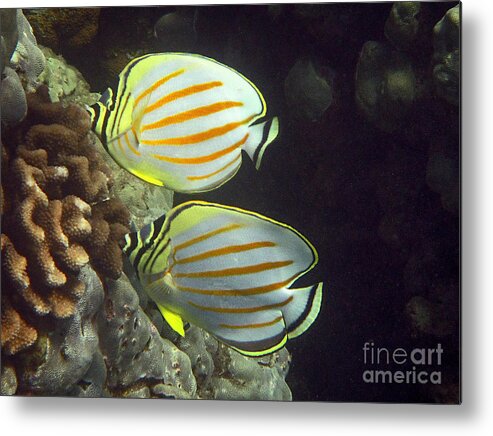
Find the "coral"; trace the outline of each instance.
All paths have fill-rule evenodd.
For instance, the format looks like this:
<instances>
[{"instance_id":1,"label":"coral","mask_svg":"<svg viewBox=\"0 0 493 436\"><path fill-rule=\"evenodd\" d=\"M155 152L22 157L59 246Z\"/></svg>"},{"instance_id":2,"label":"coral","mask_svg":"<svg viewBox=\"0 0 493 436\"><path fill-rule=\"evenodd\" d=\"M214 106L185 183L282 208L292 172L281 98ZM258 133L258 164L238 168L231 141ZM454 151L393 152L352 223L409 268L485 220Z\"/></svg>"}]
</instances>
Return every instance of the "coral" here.
<instances>
[{"instance_id":1,"label":"coral","mask_svg":"<svg viewBox=\"0 0 493 436\"><path fill-rule=\"evenodd\" d=\"M2 73L6 65L8 65L18 41L18 33L16 17L17 13L16 9L2 9L0 11L0 24L1 22L0 31L0 73Z\"/></svg>"},{"instance_id":2,"label":"coral","mask_svg":"<svg viewBox=\"0 0 493 436\"><path fill-rule=\"evenodd\" d=\"M118 242L122 240L125 234L129 232L128 224L130 219L128 210L119 199L112 198L106 201L95 204L92 208L92 215L89 221L92 229L92 236L87 242L87 248L92 259L92 264L94 268L105 276L116 279L121 275L123 264L121 250Z\"/></svg>"},{"instance_id":3,"label":"coral","mask_svg":"<svg viewBox=\"0 0 493 436\"><path fill-rule=\"evenodd\" d=\"M58 321L54 329L48 332L43 332L30 353L21 355L18 361L17 368L18 388L17 393L35 395L66 395L78 387L83 391L84 385L81 381L93 364L94 357L98 350L98 338L93 319L102 304L103 298L103 292L100 280L91 268L87 264L76 277L78 281L85 284L85 292L77 302L74 314L70 318ZM104 377L104 372L100 378L102 384Z\"/></svg>"},{"instance_id":4,"label":"coral","mask_svg":"<svg viewBox=\"0 0 493 436\"><path fill-rule=\"evenodd\" d=\"M1 33L0 72L2 76L0 86L0 110L2 123L13 126L18 123L25 117L27 110L27 104L24 89L28 92L34 91L38 85L37 78L44 68L45 62L44 57L37 45L30 26L21 10L1 10L2 29Z\"/></svg>"},{"instance_id":5,"label":"coral","mask_svg":"<svg viewBox=\"0 0 493 436\"><path fill-rule=\"evenodd\" d=\"M74 316L78 302L85 292L85 283L77 278L80 271L89 261L98 272L116 277L121 273L122 255L117 242L128 230L129 213L118 200L108 198L110 171L94 147L88 134L90 123L88 113L74 105L65 106L50 103L44 88L29 97L29 115L21 127L3 132L2 190L5 206L2 211L2 269L3 289L2 298L9 302L2 314L2 326L8 334L1 336L6 354L14 354L33 344L36 337L33 331L47 315L59 320ZM104 224L111 230L102 240L99 230ZM15 329L6 329L11 320L15 320ZM105 246L98 250L94 248L96 243Z\"/></svg>"},{"instance_id":6,"label":"coral","mask_svg":"<svg viewBox=\"0 0 493 436\"><path fill-rule=\"evenodd\" d=\"M112 169L113 181L110 191L110 196L118 197L126 206L130 213L132 223L139 229L155 220L173 207L173 191L169 190L164 187L144 183L140 180L119 166L115 162L104 149L98 137L94 134L92 138L95 145L100 152L107 165Z\"/></svg>"},{"instance_id":7,"label":"coral","mask_svg":"<svg viewBox=\"0 0 493 436\"><path fill-rule=\"evenodd\" d=\"M434 36L434 61L433 76L437 93L451 104L458 105L459 101L460 73L460 3L458 5L448 10L444 16L435 26L433 30Z\"/></svg>"},{"instance_id":8,"label":"coral","mask_svg":"<svg viewBox=\"0 0 493 436\"><path fill-rule=\"evenodd\" d=\"M192 326L186 332L185 338L179 338L178 345L190 358L194 374L198 384L198 393L201 398L207 399L236 400L276 400L287 401L291 400L291 393L284 379L289 368L290 356L286 349L284 348L273 354L259 358L249 358L220 343L209 334L196 327Z\"/></svg>"},{"instance_id":9,"label":"coral","mask_svg":"<svg viewBox=\"0 0 493 436\"><path fill-rule=\"evenodd\" d=\"M16 377L15 370L11 365L2 365L1 369L0 380L0 395L14 395L17 389L17 381Z\"/></svg>"},{"instance_id":10,"label":"coral","mask_svg":"<svg viewBox=\"0 0 493 436\"><path fill-rule=\"evenodd\" d=\"M2 348L7 355L13 355L20 351L29 347L36 341L38 336L37 331L22 318L18 311L13 308L9 301L8 297L4 297L2 302L1 313L2 332L1 341Z\"/></svg>"},{"instance_id":11,"label":"coral","mask_svg":"<svg viewBox=\"0 0 493 436\"><path fill-rule=\"evenodd\" d=\"M411 63L404 55L379 42L369 41L363 45L358 62L356 74L356 102L367 118L383 130L390 132L402 126L416 98L416 77Z\"/></svg>"},{"instance_id":12,"label":"coral","mask_svg":"<svg viewBox=\"0 0 493 436\"><path fill-rule=\"evenodd\" d=\"M191 370L190 360L187 355L174 346L170 341L163 339L140 307L138 296L126 277L122 276L118 281L106 279L104 309L98 314L97 323L100 333L100 346L107 369L107 376L106 385L113 396L133 397L170 396L167 387L171 387L175 398L188 398L195 395L197 386Z\"/></svg>"},{"instance_id":13,"label":"coral","mask_svg":"<svg viewBox=\"0 0 493 436\"><path fill-rule=\"evenodd\" d=\"M12 126L24 118L27 112L27 102L20 78L12 68L5 67L0 85L0 100L1 122Z\"/></svg>"},{"instance_id":14,"label":"coral","mask_svg":"<svg viewBox=\"0 0 493 436\"><path fill-rule=\"evenodd\" d=\"M419 22L417 17L421 10L421 6L420 2L414 1L403 1L394 3L388 18L385 24L385 35L398 49L405 49L410 47L415 41L418 34L419 26Z\"/></svg>"},{"instance_id":15,"label":"coral","mask_svg":"<svg viewBox=\"0 0 493 436\"><path fill-rule=\"evenodd\" d=\"M74 49L80 49L89 44L97 34L100 8L47 8L45 9L31 9L27 15L37 37L43 45L46 45L57 51L62 47L68 47Z\"/></svg>"},{"instance_id":16,"label":"coral","mask_svg":"<svg viewBox=\"0 0 493 436\"><path fill-rule=\"evenodd\" d=\"M10 63L11 67L15 69L21 78L24 86L27 92L33 92L36 88L38 83L37 79L45 67L45 59L40 49L38 48L36 39L33 34L30 24L20 9L18 9L17 14L18 42L15 50L11 58Z\"/></svg>"},{"instance_id":17,"label":"coral","mask_svg":"<svg viewBox=\"0 0 493 436\"><path fill-rule=\"evenodd\" d=\"M297 116L310 121L314 121L320 118L331 104L333 97L332 82L323 77L316 71L312 61L300 58L290 70L284 82L284 90L287 102Z\"/></svg>"},{"instance_id":18,"label":"coral","mask_svg":"<svg viewBox=\"0 0 493 436\"><path fill-rule=\"evenodd\" d=\"M60 55L56 55L51 49L43 46L42 51L46 60L46 64L45 68L39 77L39 81L47 85L49 91L50 101L55 102L62 101L66 103L70 102L75 103L91 105L98 101L99 95L95 93L91 93L89 84L85 81L81 74L75 67L68 65L64 58Z\"/></svg>"}]
</instances>

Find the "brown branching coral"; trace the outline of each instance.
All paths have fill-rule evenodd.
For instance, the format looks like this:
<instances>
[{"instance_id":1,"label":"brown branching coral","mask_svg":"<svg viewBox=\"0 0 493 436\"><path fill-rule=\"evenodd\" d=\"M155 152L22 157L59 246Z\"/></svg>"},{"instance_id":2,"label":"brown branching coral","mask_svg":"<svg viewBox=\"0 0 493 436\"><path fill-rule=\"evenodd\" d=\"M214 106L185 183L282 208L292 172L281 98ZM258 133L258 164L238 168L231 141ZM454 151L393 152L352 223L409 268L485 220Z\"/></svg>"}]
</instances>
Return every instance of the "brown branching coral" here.
<instances>
[{"instance_id":1,"label":"brown branching coral","mask_svg":"<svg viewBox=\"0 0 493 436\"><path fill-rule=\"evenodd\" d=\"M94 205L92 209L92 216L90 220L93 229L92 236L88 241L87 247L93 261L93 267L104 275L111 278L116 279L120 276L122 270L123 264L120 247L118 243L129 230L127 226L129 219L128 211L124 205L117 199L110 199L110 200Z\"/></svg>"},{"instance_id":2,"label":"brown branching coral","mask_svg":"<svg viewBox=\"0 0 493 436\"><path fill-rule=\"evenodd\" d=\"M62 319L72 316L85 289L85 284L77 278L79 273L88 262L98 273L117 279L122 269L122 255L117 242L128 232L129 213L119 200L107 198L112 181L110 171L92 144L89 134L90 124L89 117L84 110L74 105L64 106L48 102L46 90L42 90L29 99L29 111L25 122L15 130L6 132L2 143L2 346L7 354L14 354L33 344L37 337L36 329L41 322L39 318Z\"/></svg>"}]
</instances>

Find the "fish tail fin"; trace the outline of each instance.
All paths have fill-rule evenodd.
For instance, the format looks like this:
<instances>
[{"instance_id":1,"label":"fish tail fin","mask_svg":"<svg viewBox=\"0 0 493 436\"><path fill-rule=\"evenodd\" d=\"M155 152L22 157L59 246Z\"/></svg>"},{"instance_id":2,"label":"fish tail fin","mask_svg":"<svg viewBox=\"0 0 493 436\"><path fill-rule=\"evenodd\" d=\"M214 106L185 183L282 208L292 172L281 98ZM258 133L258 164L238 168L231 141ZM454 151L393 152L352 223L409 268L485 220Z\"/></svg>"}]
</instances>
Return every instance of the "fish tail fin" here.
<instances>
[{"instance_id":1,"label":"fish tail fin","mask_svg":"<svg viewBox=\"0 0 493 436\"><path fill-rule=\"evenodd\" d=\"M294 298L286 313L284 313L289 339L295 338L305 332L317 318L321 305L323 284L321 281L320 283L310 286L302 288L294 288L290 289Z\"/></svg>"},{"instance_id":2,"label":"fish tail fin","mask_svg":"<svg viewBox=\"0 0 493 436\"><path fill-rule=\"evenodd\" d=\"M243 148L247 153L255 165L256 169L259 169L264 152L267 147L277 136L279 132L279 122L278 117L274 117L274 118L265 122L253 125L249 127L249 135L248 139L244 145Z\"/></svg>"}]
</instances>

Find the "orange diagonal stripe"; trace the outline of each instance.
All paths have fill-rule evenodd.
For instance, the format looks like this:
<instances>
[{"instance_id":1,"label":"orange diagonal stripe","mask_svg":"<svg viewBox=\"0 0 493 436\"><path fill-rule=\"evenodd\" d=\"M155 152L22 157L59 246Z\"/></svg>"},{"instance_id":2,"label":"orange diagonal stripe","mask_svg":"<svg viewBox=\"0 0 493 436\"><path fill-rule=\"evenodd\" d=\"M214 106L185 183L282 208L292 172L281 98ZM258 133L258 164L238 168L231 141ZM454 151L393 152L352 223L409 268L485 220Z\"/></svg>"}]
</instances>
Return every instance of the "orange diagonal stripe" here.
<instances>
[{"instance_id":1,"label":"orange diagonal stripe","mask_svg":"<svg viewBox=\"0 0 493 436\"><path fill-rule=\"evenodd\" d=\"M268 241L261 241L247 244L235 245L225 247L212 250L193 256L176 261L176 264L181 264L199 261L204 259L235 253L252 250L259 248L270 247L276 246L276 244L272 242Z\"/></svg>"},{"instance_id":2,"label":"orange diagonal stripe","mask_svg":"<svg viewBox=\"0 0 493 436\"><path fill-rule=\"evenodd\" d=\"M142 132L148 130L164 127L169 125L181 123L193 119L210 115L233 107L243 106L244 103L232 101L226 101L222 102L218 102L210 105L203 106L166 117L152 123L142 126Z\"/></svg>"},{"instance_id":3,"label":"orange diagonal stripe","mask_svg":"<svg viewBox=\"0 0 493 436\"><path fill-rule=\"evenodd\" d=\"M180 250L188 247L195 244L219 234L233 230L242 227L240 224L230 224L230 225L214 230L192 239L188 241L178 245L174 247L174 252L178 252Z\"/></svg>"},{"instance_id":4,"label":"orange diagonal stripe","mask_svg":"<svg viewBox=\"0 0 493 436\"><path fill-rule=\"evenodd\" d=\"M172 163L181 164L200 164L209 162L219 158L241 147L246 141L248 137L247 133L244 138L238 142L227 148L211 154L194 158L182 158L170 157L159 155L153 154L152 156L156 159Z\"/></svg>"},{"instance_id":5,"label":"orange diagonal stripe","mask_svg":"<svg viewBox=\"0 0 493 436\"><path fill-rule=\"evenodd\" d=\"M234 290L209 290L187 287L179 285L178 287L181 291L196 294L202 295L225 296L246 296L262 294L271 292L277 290L281 289L286 286L290 284L299 274L295 274L295 275L284 281L275 283L269 285L250 288Z\"/></svg>"},{"instance_id":6,"label":"orange diagonal stripe","mask_svg":"<svg viewBox=\"0 0 493 436\"><path fill-rule=\"evenodd\" d=\"M187 273L180 273L174 274L176 278L182 277L191 278L218 277L223 277L237 275L242 275L256 273L291 265L294 262L290 260L288 261L266 262L258 264L241 267L229 268L218 270L197 272Z\"/></svg>"},{"instance_id":7,"label":"orange diagonal stripe","mask_svg":"<svg viewBox=\"0 0 493 436\"><path fill-rule=\"evenodd\" d=\"M194 307L206 311L220 313L252 313L260 311L265 310L282 307L288 304L293 300L293 295L288 298L280 303L276 303L268 305L261 306L248 308L231 308L211 307L199 305L190 301L188 303Z\"/></svg>"},{"instance_id":8,"label":"orange diagonal stripe","mask_svg":"<svg viewBox=\"0 0 493 436\"><path fill-rule=\"evenodd\" d=\"M163 145L183 145L199 143L213 138L219 136L221 136L251 121L255 116L250 116L243 121L229 123L222 126L210 129L209 130L194 134L180 137L152 140L143 140L142 144L154 146Z\"/></svg>"},{"instance_id":9,"label":"orange diagonal stripe","mask_svg":"<svg viewBox=\"0 0 493 436\"><path fill-rule=\"evenodd\" d=\"M147 106L144 112L146 114L163 106L168 103L184 97L211 89L215 87L221 86L224 84L219 81L214 81L188 87L178 91L173 92L161 98L151 105Z\"/></svg>"},{"instance_id":10,"label":"orange diagonal stripe","mask_svg":"<svg viewBox=\"0 0 493 436\"><path fill-rule=\"evenodd\" d=\"M256 328L260 328L270 326L275 324L283 319L283 318L282 314L281 316L277 317L271 321L261 323L249 324L238 325L224 324L218 324L222 327L230 329L241 329Z\"/></svg>"},{"instance_id":11,"label":"orange diagonal stripe","mask_svg":"<svg viewBox=\"0 0 493 436\"><path fill-rule=\"evenodd\" d=\"M160 79L155 82L148 88L141 93L135 100L134 105L137 106L141 99L153 92L156 89L162 85L175 77L176 77L184 73L186 71L183 69L174 72Z\"/></svg>"},{"instance_id":12,"label":"orange diagonal stripe","mask_svg":"<svg viewBox=\"0 0 493 436\"><path fill-rule=\"evenodd\" d=\"M187 176L188 181L189 180L199 180L206 179L215 175L223 171L229 167L233 165L239 160L241 159L241 154L239 154L239 155L222 167L215 171L204 175L198 176Z\"/></svg>"}]
</instances>

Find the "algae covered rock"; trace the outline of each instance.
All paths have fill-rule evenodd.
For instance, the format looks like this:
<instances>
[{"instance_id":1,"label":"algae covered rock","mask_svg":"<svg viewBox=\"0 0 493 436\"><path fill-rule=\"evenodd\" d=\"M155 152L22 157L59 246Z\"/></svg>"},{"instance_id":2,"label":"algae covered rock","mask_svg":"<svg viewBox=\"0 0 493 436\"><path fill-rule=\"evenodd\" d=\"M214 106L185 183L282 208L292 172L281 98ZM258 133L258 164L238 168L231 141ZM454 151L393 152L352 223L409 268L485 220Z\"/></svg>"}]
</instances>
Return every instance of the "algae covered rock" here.
<instances>
[{"instance_id":1,"label":"algae covered rock","mask_svg":"<svg viewBox=\"0 0 493 436\"><path fill-rule=\"evenodd\" d=\"M50 49L46 47L40 48L46 59L46 65L39 77L39 81L48 86L50 101L55 102L64 101L62 102L92 105L98 100L100 94L91 93L89 84L84 79L79 71L74 67L68 64L61 55L57 55Z\"/></svg>"},{"instance_id":2,"label":"algae covered rock","mask_svg":"<svg viewBox=\"0 0 493 436\"><path fill-rule=\"evenodd\" d=\"M38 85L38 77L44 69L45 61L43 54L38 47L30 25L20 9L14 9L8 10L2 9L0 19L2 23L0 45L0 72L2 76L0 87L0 110L3 124L13 126L22 121L27 112L27 105L25 92L34 92Z\"/></svg>"},{"instance_id":3,"label":"algae covered rock","mask_svg":"<svg viewBox=\"0 0 493 436\"><path fill-rule=\"evenodd\" d=\"M356 74L356 102L368 120L384 131L391 132L402 126L417 96L417 89L416 76L410 60L403 54L392 49L388 45L373 41L369 41L364 44L359 57Z\"/></svg>"},{"instance_id":4,"label":"algae covered rock","mask_svg":"<svg viewBox=\"0 0 493 436\"><path fill-rule=\"evenodd\" d=\"M78 277L87 286L84 294L78 302L73 316L57 323L56 328L40 337L34 347L33 352L21 354L20 358L21 363L18 373L19 381L19 393L28 393L32 395L67 395L83 377L91 366L95 355L98 351L98 339L93 320L103 301L103 289L96 273L87 265L81 272Z\"/></svg>"},{"instance_id":5,"label":"algae covered rock","mask_svg":"<svg viewBox=\"0 0 493 436\"><path fill-rule=\"evenodd\" d=\"M23 87L20 79L16 72L11 67L6 67L3 71L0 87L0 94L1 118L2 122L8 125L14 125L25 117L27 113L27 102Z\"/></svg>"},{"instance_id":6,"label":"algae covered rock","mask_svg":"<svg viewBox=\"0 0 493 436\"><path fill-rule=\"evenodd\" d=\"M88 45L96 35L98 31L100 8L40 8L38 9L31 9L27 12L27 16L35 31L40 43L48 46L56 50L63 48L74 49L81 49Z\"/></svg>"},{"instance_id":7,"label":"algae covered rock","mask_svg":"<svg viewBox=\"0 0 493 436\"><path fill-rule=\"evenodd\" d=\"M311 60L307 59L301 59L296 62L289 72L284 83L284 90L287 102L295 116L311 121L319 119L331 104L333 98L332 81L325 78L317 72Z\"/></svg>"},{"instance_id":8,"label":"algae covered rock","mask_svg":"<svg viewBox=\"0 0 493 436\"><path fill-rule=\"evenodd\" d=\"M158 41L158 46L163 52L174 51L187 52L192 51L197 39L197 33L195 27L197 12L196 8L188 8L184 7L164 15L158 20L154 26L154 34Z\"/></svg>"},{"instance_id":9,"label":"algae covered rock","mask_svg":"<svg viewBox=\"0 0 493 436\"><path fill-rule=\"evenodd\" d=\"M409 48L415 40L418 34L419 26L418 15L421 10L421 3L416 1L404 1L394 3L388 18L385 24L385 35L397 48L404 49Z\"/></svg>"},{"instance_id":10,"label":"algae covered rock","mask_svg":"<svg viewBox=\"0 0 493 436\"><path fill-rule=\"evenodd\" d=\"M10 61L12 67L17 71L23 82L23 84L27 92L32 92L37 88L38 82L38 78L45 66L45 59L43 54L38 46L30 24L20 9L18 9L17 14L18 42Z\"/></svg>"},{"instance_id":11,"label":"algae covered rock","mask_svg":"<svg viewBox=\"0 0 493 436\"><path fill-rule=\"evenodd\" d=\"M445 151L436 151L431 154L428 161L426 172L426 180L429 187L435 192L439 193L441 196L442 205L444 209L452 213L457 213L459 209L460 193L459 161Z\"/></svg>"},{"instance_id":12,"label":"algae covered rock","mask_svg":"<svg viewBox=\"0 0 493 436\"><path fill-rule=\"evenodd\" d=\"M433 76L437 93L448 102L455 105L459 105L460 90L460 3L453 8L449 9L442 19L436 24L433 30L434 36L434 61Z\"/></svg>"},{"instance_id":13,"label":"algae covered rock","mask_svg":"<svg viewBox=\"0 0 493 436\"><path fill-rule=\"evenodd\" d=\"M6 65L8 65L18 41L17 14L17 9L0 9L0 73L2 73Z\"/></svg>"},{"instance_id":14,"label":"algae covered rock","mask_svg":"<svg viewBox=\"0 0 493 436\"><path fill-rule=\"evenodd\" d=\"M189 357L198 386L198 395L204 399L237 400L267 400L288 401L292 399L291 391L285 381L290 362L290 353L284 348L272 354L258 358L244 356L235 350L219 342L210 334L192 325L186 332L185 338L179 338L178 345Z\"/></svg>"},{"instance_id":15,"label":"algae covered rock","mask_svg":"<svg viewBox=\"0 0 493 436\"><path fill-rule=\"evenodd\" d=\"M105 285L106 291L103 309L98 315L97 322L101 349L107 369L107 376L106 385L113 396L134 397L151 397L151 390L157 385L174 386L177 397L182 398L188 398L195 395L197 387L188 356L169 341L162 338L157 330L139 305L139 297L126 277L122 276L118 281L108 280Z\"/></svg>"}]
</instances>

